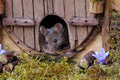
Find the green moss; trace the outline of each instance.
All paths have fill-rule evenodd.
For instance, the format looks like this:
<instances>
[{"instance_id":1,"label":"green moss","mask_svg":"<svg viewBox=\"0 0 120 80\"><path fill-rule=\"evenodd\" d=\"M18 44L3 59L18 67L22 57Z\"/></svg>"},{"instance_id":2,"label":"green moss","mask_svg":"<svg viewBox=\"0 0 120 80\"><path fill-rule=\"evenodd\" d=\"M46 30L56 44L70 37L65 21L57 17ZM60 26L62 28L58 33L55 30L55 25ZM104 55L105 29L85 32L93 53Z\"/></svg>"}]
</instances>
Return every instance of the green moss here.
<instances>
[{"instance_id":1,"label":"green moss","mask_svg":"<svg viewBox=\"0 0 120 80\"><path fill-rule=\"evenodd\" d=\"M47 61L41 62L38 60L33 59L28 56L25 55L20 58L22 58L19 64L19 65L16 66L14 71L11 73L9 72L1 74L1 76L0 77L8 79L23 80L34 80L32 79L37 80L48 80L52 79L55 80L59 79L66 78L65 75L68 75L72 70L72 64L67 63L66 61L62 61L58 62L57 63L53 61L51 62Z\"/></svg>"},{"instance_id":2,"label":"green moss","mask_svg":"<svg viewBox=\"0 0 120 80\"><path fill-rule=\"evenodd\" d=\"M120 14L117 13L112 11L111 16L111 20L110 29L110 33L109 31L110 35L109 33L110 37L109 43L110 45L110 50L111 54L112 62L119 63L120 65Z\"/></svg>"},{"instance_id":3,"label":"green moss","mask_svg":"<svg viewBox=\"0 0 120 80\"><path fill-rule=\"evenodd\" d=\"M36 59L31 58L31 57L24 53L22 54L24 55L20 56L20 61L18 65L15 68L13 72L9 72L1 73L0 76L0 80L5 80L3 79L12 80L119 80L120 78L120 44L120 28L118 27L119 25L119 21L116 20L117 17L117 20L120 16L119 14L114 13L113 12L111 16L110 33L110 38L109 42L110 46L110 56L113 63L105 66L100 64L101 65L96 64L96 61L93 67L92 65L89 69L83 70L79 68L78 67L76 72L74 69L74 64L72 63L68 63L66 59L55 62L56 61L49 61L46 57L45 59L44 54L38 61L37 57Z\"/></svg>"},{"instance_id":4,"label":"green moss","mask_svg":"<svg viewBox=\"0 0 120 80\"><path fill-rule=\"evenodd\" d=\"M39 59L39 60L31 58L31 57L24 53L20 58L20 62L19 63L15 68L13 72L9 72L1 73L0 78L0 80L6 79L9 80L104 80L106 78L108 80L117 80L117 79L119 80L120 65L119 64L108 66L106 66L95 64L95 66L93 66L86 70L83 70L79 68L78 69L76 72L74 69L74 65L73 63L69 63L65 60L60 61L56 62L54 61L42 60L42 61L40 60L45 58L43 58Z\"/></svg>"}]
</instances>

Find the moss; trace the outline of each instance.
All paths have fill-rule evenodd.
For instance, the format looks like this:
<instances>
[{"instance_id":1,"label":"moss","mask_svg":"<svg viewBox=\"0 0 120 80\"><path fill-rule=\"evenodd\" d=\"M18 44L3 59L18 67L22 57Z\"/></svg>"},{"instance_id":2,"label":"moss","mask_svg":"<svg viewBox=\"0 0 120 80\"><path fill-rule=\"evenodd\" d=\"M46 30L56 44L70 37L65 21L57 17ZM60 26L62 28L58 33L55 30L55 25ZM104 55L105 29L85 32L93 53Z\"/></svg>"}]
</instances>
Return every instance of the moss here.
<instances>
[{"instance_id":1,"label":"moss","mask_svg":"<svg viewBox=\"0 0 120 80\"><path fill-rule=\"evenodd\" d=\"M1 73L0 76L0 80L5 80L3 79L12 80L119 80L120 78L120 44L120 28L118 27L119 25L119 21L116 20L117 17L117 20L120 16L119 14L114 13L113 12L111 16L110 33L110 41L109 39L110 47L110 56L113 63L108 65L101 65L96 64L96 60L93 67L92 65L89 69L83 70L79 68L78 67L76 72L74 69L74 64L72 63L68 63L66 59L55 62L56 61L50 61L44 57L44 55L39 59L36 58L36 59L31 58L31 57L24 53L22 54L24 55L20 56L20 61L18 65L15 68L13 72L9 72Z\"/></svg>"},{"instance_id":2,"label":"moss","mask_svg":"<svg viewBox=\"0 0 120 80\"><path fill-rule=\"evenodd\" d=\"M16 66L14 71L12 73L8 72L4 73L0 75L1 78L20 80L34 80L32 79L37 80L49 80L51 79L56 80L64 78L68 78L64 76L67 75L72 71L72 64L70 64L65 61L61 61L56 63L57 62L51 61L52 62L47 61L41 62L38 60L33 59L28 56L24 55L23 57L22 55L22 58L19 64L19 65Z\"/></svg>"},{"instance_id":3,"label":"moss","mask_svg":"<svg viewBox=\"0 0 120 80\"><path fill-rule=\"evenodd\" d=\"M110 35L109 33L110 37L109 43L110 45L110 50L111 54L112 62L119 63L120 65L120 27L119 29L120 23L120 14L117 13L113 11L111 14L111 20L110 29L110 33L109 31Z\"/></svg>"},{"instance_id":4,"label":"moss","mask_svg":"<svg viewBox=\"0 0 120 80\"><path fill-rule=\"evenodd\" d=\"M119 64L108 66L109 65L105 66L96 64L93 64L96 66L93 66L86 70L83 70L79 68L78 69L77 71L74 71L74 65L73 63L69 63L65 60L60 61L56 62L54 61L42 60L41 62L41 59L37 60L38 59L34 59L30 57L26 54L25 53L20 57L20 61L19 63L15 68L13 72L7 72L1 73L0 78L0 80L5 80L3 79L12 80L106 80L104 79L111 80L117 80L117 79L119 80L120 75L119 74L120 70L120 66Z\"/></svg>"}]
</instances>

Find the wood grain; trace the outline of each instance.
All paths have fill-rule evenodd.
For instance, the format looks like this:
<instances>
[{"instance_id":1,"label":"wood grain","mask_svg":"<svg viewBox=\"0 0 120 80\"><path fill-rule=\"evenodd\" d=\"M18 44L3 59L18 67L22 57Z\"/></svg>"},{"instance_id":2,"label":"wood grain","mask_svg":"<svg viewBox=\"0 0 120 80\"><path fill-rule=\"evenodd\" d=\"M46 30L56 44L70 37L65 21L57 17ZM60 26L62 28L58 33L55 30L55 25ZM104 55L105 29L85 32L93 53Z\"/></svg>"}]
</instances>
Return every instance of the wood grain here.
<instances>
[{"instance_id":1,"label":"wood grain","mask_svg":"<svg viewBox=\"0 0 120 80\"><path fill-rule=\"evenodd\" d=\"M86 13L85 8L86 7L85 4L85 0L75 0L75 6L76 12L76 16L78 16L82 18L85 18L86 17ZM86 27L82 27L80 26L78 27L77 28L77 33L78 37L77 35L78 40L78 44L76 46L80 45L82 41L86 38L87 34L87 30Z\"/></svg>"},{"instance_id":2,"label":"wood grain","mask_svg":"<svg viewBox=\"0 0 120 80\"><path fill-rule=\"evenodd\" d=\"M3 2L4 1L0 0L0 16L1 19L1 16L4 12L4 9ZM0 18L0 39L0 43L2 43L2 37L3 39L2 34L2 21Z\"/></svg>"},{"instance_id":3,"label":"wood grain","mask_svg":"<svg viewBox=\"0 0 120 80\"><path fill-rule=\"evenodd\" d=\"M102 43L104 48L106 49L104 50L109 50L109 42L108 44L109 36L109 30L110 20L110 16L111 4L111 0L106 0L105 4L105 8L104 21L102 28L102 39L103 43Z\"/></svg>"},{"instance_id":4,"label":"wood grain","mask_svg":"<svg viewBox=\"0 0 120 80\"><path fill-rule=\"evenodd\" d=\"M0 0L0 14L1 16L4 12L4 9L3 0Z\"/></svg>"},{"instance_id":5,"label":"wood grain","mask_svg":"<svg viewBox=\"0 0 120 80\"><path fill-rule=\"evenodd\" d=\"M89 5L90 7L89 0L86 0L86 17L89 18L94 18L95 16L95 14L91 14L89 11ZM88 28L87 32L88 30L87 34L89 35L89 34L92 30L93 26L88 26Z\"/></svg>"},{"instance_id":6,"label":"wood grain","mask_svg":"<svg viewBox=\"0 0 120 80\"><path fill-rule=\"evenodd\" d=\"M48 2L47 1L49 0L43 0L44 4L44 14L45 16L48 15Z\"/></svg>"},{"instance_id":7,"label":"wood grain","mask_svg":"<svg viewBox=\"0 0 120 80\"><path fill-rule=\"evenodd\" d=\"M35 48L34 41L34 28L32 27L26 27L28 28L24 27L24 32L25 44L34 49ZM23 0L23 4L24 14L24 18L28 18L33 19L33 4L32 0Z\"/></svg>"},{"instance_id":8,"label":"wood grain","mask_svg":"<svg viewBox=\"0 0 120 80\"><path fill-rule=\"evenodd\" d=\"M22 12L22 0L13 0L13 17L16 18L22 18L23 17ZM22 41L23 41L23 27L16 27L15 25L14 30L14 32L17 37Z\"/></svg>"},{"instance_id":9,"label":"wood grain","mask_svg":"<svg viewBox=\"0 0 120 80\"><path fill-rule=\"evenodd\" d=\"M43 0L34 0L34 18L36 22L35 29L35 49L37 50L41 50L39 43L39 37L38 39L39 35L39 26L40 22L44 16L44 9Z\"/></svg>"},{"instance_id":10,"label":"wood grain","mask_svg":"<svg viewBox=\"0 0 120 80\"><path fill-rule=\"evenodd\" d=\"M13 4L12 6L13 0L6 0L5 3L5 16L8 18L12 18L13 16L13 6L12 8ZM13 31L14 31L14 27L10 26L9 28ZM7 28L8 28L8 27L7 26Z\"/></svg>"},{"instance_id":11,"label":"wood grain","mask_svg":"<svg viewBox=\"0 0 120 80\"><path fill-rule=\"evenodd\" d=\"M79 27L85 26L83 27L88 26L94 26L98 25L99 22L98 21L96 18L86 18L77 17L73 18L71 21L70 19L70 24L72 25L81 26Z\"/></svg>"},{"instance_id":12,"label":"wood grain","mask_svg":"<svg viewBox=\"0 0 120 80\"><path fill-rule=\"evenodd\" d=\"M12 18L12 0L6 0L5 3L5 16L9 18Z\"/></svg>"},{"instance_id":13,"label":"wood grain","mask_svg":"<svg viewBox=\"0 0 120 80\"><path fill-rule=\"evenodd\" d=\"M2 33L2 26L0 22L0 43L2 43L3 36Z\"/></svg>"},{"instance_id":14,"label":"wood grain","mask_svg":"<svg viewBox=\"0 0 120 80\"><path fill-rule=\"evenodd\" d=\"M92 3L94 2L89 2L90 6L89 4L89 12L95 14L99 14L103 13L103 1L102 0L98 2L96 2Z\"/></svg>"},{"instance_id":15,"label":"wood grain","mask_svg":"<svg viewBox=\"0 0 120 80\"><path fill-rule=\"evenodd\" d=\"M53 14L54 13L53 0L47 0L48 6L48 14Z\"/></svg>"},{"instance_id":16,"label":"wood grain","mask_svg":"<svg viewBox=\"0 0 120 80\"><path fill-rule=\"evenodd\" d=\"M74 15L74 1L72 0L64 0L64 5L65 3L64 7L65 5L65 16L66 22L68 25L68 29L69 36L70 48L73 49L75 48L75 27L70 25L71 24L68 24L68 22Z\"/></svg>"},{"instance_id":17,"label":"wood grain","mask_svg":"<svg viewBox=\"0 0 120 80\"><path fill-rule=\"evenodd\" d=\"M10 29L4 29L7 33L9 37L13 42L15 44L22 50L30 55L35 54L41 53L37 51L30 48L26 45L20 40L15 36L17 35L14 35L13 31L12 33Z\"/></svg>"},{"instance_id":18,"label":"wood grain","mask_svg":"<svg viewBox=\"0 0 120 80\"><path fill-rule=\"evenodd\" d=\"M77 50L86 49L84 48L88 46L86 45L88 45L93 41L91 40L95 40L94 39L100 31L99 28L100 27L94 27L87 37L83 40L85 41L81 41L83 42L77 47Z\"/></svg>"},{"instance_id":19,"label":"wood grain","mask_svg":"<svg viewBox=\"0 0 120 80\"><path fill-rule=\"evenodd\" d=\"M64 9L64 1L62 0L54 0L54 14L58 15L63 18L66 16L63 14L65 14Z\"/></svg>"},{"instance_id":20,"label":"wood grain","mask_svg":"<svg viewBox=\"0 0 120 80\"><path fill-rule=\"evenodd\" d=\"M35 25L35 21L32 19L24 19L10 18L3 18L2 23L4 26L14 26L18 27L19 26L20 27L25 26L28 27L26 26L30 27L33 27Z\"/></svg>"}]
</instances>

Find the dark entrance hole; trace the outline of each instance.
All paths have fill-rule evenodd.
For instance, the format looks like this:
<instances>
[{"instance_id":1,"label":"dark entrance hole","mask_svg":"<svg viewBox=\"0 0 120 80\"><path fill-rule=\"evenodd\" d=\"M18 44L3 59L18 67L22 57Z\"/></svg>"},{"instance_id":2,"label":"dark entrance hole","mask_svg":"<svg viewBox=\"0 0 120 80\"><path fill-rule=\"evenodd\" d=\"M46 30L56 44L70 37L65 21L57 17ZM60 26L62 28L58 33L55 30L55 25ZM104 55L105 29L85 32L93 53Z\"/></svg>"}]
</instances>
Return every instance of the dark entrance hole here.
<instances>
[{"instance_id":1,"label":"dark entrance hole","mask_svg":"<svg viewBox=\"0 0 120 80\"><path fill-rule=\"evenodd\" d=\"M42 19L42 20L40 24L40 26L45 26L43 27L49 28L53 27L56 23L61 23L66 29L67 27L67 25L65 21L60 17L56 15L48 15L46 16Z\"/></svg>"},{"instance_id":2,"label":"dark entrance hole","mask_svg":"<svg viewBox=\"0 0 120 80\"><path fill-rule=\"evenodd\" d=\"M49 29L53 27L54 27L55 24L58 23L62 24L64 29L63 35L64 33L66 35L67 33L67 36L65 36L66 41L68 41L68 44L66 45L59 46L61 47L64 48L62 47L69 46L69 40L68 29L66 22L64 21L65 20L60 17L56 15L48 15L46 16L41 20L40 25L40 26L44 26L45 28ZM43 44L42 43L43 43L45 42L45 40L45 36L43 36L44 38L39 38L42 39L41 41L44 41L44 42L42 42L40 43L43 45L40 46L45 45ZM39 37L41 37L40 35ZM40 27L39 26L39 28L40 28ZM53 35L53 37L54 37L54 36Z\"/></svg>"}]
</instances>

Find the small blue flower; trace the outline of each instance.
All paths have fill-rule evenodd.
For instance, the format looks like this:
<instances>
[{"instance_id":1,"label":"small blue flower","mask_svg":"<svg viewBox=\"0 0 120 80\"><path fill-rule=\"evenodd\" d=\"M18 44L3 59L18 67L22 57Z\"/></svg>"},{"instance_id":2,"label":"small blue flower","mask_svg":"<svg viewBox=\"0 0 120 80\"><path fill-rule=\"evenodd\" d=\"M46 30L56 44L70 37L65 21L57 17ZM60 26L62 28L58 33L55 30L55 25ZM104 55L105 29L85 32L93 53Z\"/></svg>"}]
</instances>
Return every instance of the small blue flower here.
<instances>
[{"instance_id":1,"label":"small blue flower","mask_svg":"<svg viewBox=\"0 0 120 80\"><path fill-rule=\"evenodd\" d=\"M2 49L2 45L0 43L0 55L5 54L3 53L7 53L5 52L7 51Z\"/></svg>"},{"instance_id":2,"label":"small blue flower","mask_svg":"<svg viewBox=\"0 0 120 80\"><path fill-rule=\"evenodd\" d=\"M94 56L98 61L98 63L101 63L105 65L107 63L105 62L107 57L109 54L109 52L107 52L105 53L104 47L103 49L102 47L101 52L94 52L96 53L91 55Z\"/></svg>"}]
</instances>

